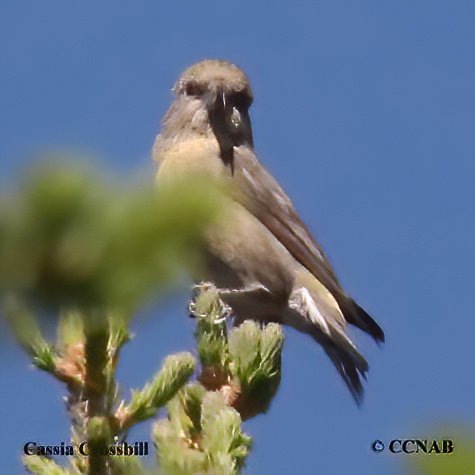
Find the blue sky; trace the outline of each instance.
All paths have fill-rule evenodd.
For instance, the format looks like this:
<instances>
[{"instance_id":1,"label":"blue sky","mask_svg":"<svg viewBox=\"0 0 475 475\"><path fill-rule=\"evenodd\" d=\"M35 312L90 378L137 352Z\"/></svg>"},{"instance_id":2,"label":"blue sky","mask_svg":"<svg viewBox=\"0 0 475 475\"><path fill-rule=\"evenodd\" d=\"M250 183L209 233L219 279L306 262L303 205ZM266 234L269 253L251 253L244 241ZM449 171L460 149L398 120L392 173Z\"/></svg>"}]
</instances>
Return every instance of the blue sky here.
<instances>
[{"instance_id":1,"label":"blue sky","mask_svg":"<svg viewBox=\"0 0 475 475\"><path fill-rule=\"evenodd\" d=\"M3 184L29 163L34 152L60 148L95 154L103 164L125 171L151 171L150 150L162 116L171 101L170 89L179 72L198 59L220 57L236 62L249 73L256 97L252 112L255 141L261 159L278 178L328 254L347 290L377 319L386 331L387 344L380 350L363 334L352 332L371 365L363 408L358 409L322 351L307 337L287 330L281 388L268 414L244 424L255 444L245 473L265 475L290 473L392 475L403 473L403 457L370 452L372 440L432 436L432 427L449 422L475 426L474 320L473 315L475 240L473 177L475 173L475 3L470 1L382 1L230 2L207 1L191 2L123 1L83 2L3 0L0 6L0 174ZM61 403L61 387L46 375L28 368L28 359L8 340L2 340L1 440L3 473L22 473L18 457L26 439L52 443L68 438L68 426ZM193 348L193 322L187 318L185 293L164 306L147 311L135 324L136 339L125 349L119 373L124 388L141 386L169 352ZM148 426L131 435L146 438Z\"/></svg>"}]
</instances>

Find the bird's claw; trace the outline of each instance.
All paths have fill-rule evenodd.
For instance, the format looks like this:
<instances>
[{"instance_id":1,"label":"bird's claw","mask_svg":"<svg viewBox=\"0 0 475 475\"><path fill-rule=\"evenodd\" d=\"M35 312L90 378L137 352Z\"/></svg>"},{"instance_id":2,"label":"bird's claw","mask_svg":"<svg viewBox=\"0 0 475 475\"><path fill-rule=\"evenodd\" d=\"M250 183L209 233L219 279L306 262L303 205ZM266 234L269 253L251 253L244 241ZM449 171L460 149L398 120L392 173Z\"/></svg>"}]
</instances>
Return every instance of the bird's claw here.
<instances>
[{"instance_id":1,"label":"bird's claw","mask_svg":"<svg viewBox=\"0 0 475 475\"><path fill-rule=\"evenodd\" d=\"M188 305L189 317L192 318L205 318L209 315L206 313L202 313L197 311L197 305L196 301L202 291L215 290L219 299L219 303L221 308L220 317L214 320L213 319L213 324L219 324L227 320L233 313L231 307L222 300L220 296L220 290L215 287L212 283L206 282L194 285L192 291L192 296L191 300Z\"/></svg>"}]
</instances>

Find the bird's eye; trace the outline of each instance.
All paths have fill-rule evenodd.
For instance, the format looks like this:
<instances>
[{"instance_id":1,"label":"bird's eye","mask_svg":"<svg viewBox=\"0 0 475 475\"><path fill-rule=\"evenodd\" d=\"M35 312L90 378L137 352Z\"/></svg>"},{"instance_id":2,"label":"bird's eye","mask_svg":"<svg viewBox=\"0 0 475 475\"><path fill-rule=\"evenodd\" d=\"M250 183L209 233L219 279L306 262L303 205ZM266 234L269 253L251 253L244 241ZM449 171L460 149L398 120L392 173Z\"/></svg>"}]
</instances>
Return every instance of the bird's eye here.
<instances>
[{"instance_id":1,"label":"bird's eye","mask_svg":"<svg viewBox=\"0 0 475 475\"><path fill-rule=\"evenodd\" d=\"M198 96L202 94L203 90L201 86L195 82L193 81L189 81L191 82L186 83L183 88L185 95L192 96Z\"/></svg>"}]
</instances>

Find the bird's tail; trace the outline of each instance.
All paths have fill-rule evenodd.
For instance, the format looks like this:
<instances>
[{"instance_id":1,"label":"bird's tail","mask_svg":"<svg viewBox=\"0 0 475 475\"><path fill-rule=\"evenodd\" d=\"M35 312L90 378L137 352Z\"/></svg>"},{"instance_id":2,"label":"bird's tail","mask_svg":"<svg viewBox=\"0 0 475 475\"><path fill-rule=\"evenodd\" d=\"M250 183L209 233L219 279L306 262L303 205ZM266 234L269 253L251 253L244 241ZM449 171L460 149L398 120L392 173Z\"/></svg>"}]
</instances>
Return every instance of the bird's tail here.
<instances>
[{"instance_id":1,"label":"bird's tail","mask_svg":"<svg viewBox=\"0 0 475 475\"><path fill-rule=\"evenodd\" d=\"M312 293L305 287L301 287L294 290L290 298L290 307L292 311L286 318L286 323L295 328L311 335L323 348L344 380L357 404L361 403L363 396L363 387L361 378L366 378L365 374L368 370L368 364L345 332L346 321L338 305L330 293L319 283L322 288L312 288Z\"/></svg>"},{"instance_id":2,"label":"bird's tail","mask_svg":"<svg viewBox=\"0 0 475 475\"><path fill-rule=\"evenodd\" d=\"M366 374L368 370L368 364L364 357L359 352L348 337L342 334L327 338L319 334L312 334L312 337L322 345L326 353L329 357L346 384L357 404L360 405L362 401L364 392L361 377L366 378Z\"/></svg>"}]
</instances>

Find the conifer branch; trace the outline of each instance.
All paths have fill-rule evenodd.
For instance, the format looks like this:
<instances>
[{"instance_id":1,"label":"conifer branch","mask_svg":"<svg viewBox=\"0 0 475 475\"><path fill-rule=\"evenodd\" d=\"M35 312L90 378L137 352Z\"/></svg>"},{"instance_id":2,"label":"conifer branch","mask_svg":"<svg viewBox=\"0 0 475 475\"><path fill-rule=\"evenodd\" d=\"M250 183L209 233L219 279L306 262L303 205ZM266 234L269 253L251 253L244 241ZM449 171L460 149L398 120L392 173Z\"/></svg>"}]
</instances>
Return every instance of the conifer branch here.
<instances>
[{"instance_id":1,"label":"conifer branch","mask_svg":"<svg viewBox=\"0 0 475 475\"><path fill-rule=\"evenodd\" d=\"M24 464L32 473L60 475L73 474L101 475L144 474L145 470L137 457L126 458L109 454L108 447L126 439L128 430L145 420L156 416L160 408L167 406L168 416L154 423L152 436L156 446L161 474L239 474L251 449L251 438L242 432L241 421L267 410L280 382L280 361L283 339L280 327L272 324L262 327L254 322L245 322L238 328L230 328L231 310L222 302L216 289L210 284L200 285L197 297L189 308L196 317L195 337L200 365L197 371L195 357L186 352L168 356L157 374L140 390L133 393L128 403L121 399L116 373L121 347L130 340L129 322L134 310L150 295L154 295L175 279L183 267L191 268L199 264L198 251L203 230L216 214L216 197L209 183L184 183L178 189L146 190L116 189L87 172L67 167L49 167L31 175L22 189L0 204L0 296L14 334L37 368L48 372L67 387L67 408L71 423L71 444L74 448L86 441L89 457L74 452L66 469L51 459L38 455L25 455ZM57 342L47 342L38 323L45 317L57 323ZM196 381L189 383L194 372Z\"/></svg>"},{"instance_id":2,"label":"conifer branch","mask_svg":"<svg viewBox=\"0 0 475 475\"><path fill-rule=\"evenodd\" d=\"M189 353L180 353L166 358L161 369L155 376L152 381L139 391L134 392L129 405L120 407L116 416L121 430L125 430L139 422L155 416L159 409L165 405L183 386L192 375L195 367L195 358Z\"/></svg>"},{"instance_id":3,"label":"conifer branch","mask_svg":"<svg viewBox=\"0 0 475 475\"><path fill-rule=\"evenodd\" d=\"M43 456L35 455L30 455L26 456L23 456L23 462L27 470L31 473L35 475L69 475L70 473L68 470L60 466L53 460L49 458Z\"/></svg>"}]
</instances>

